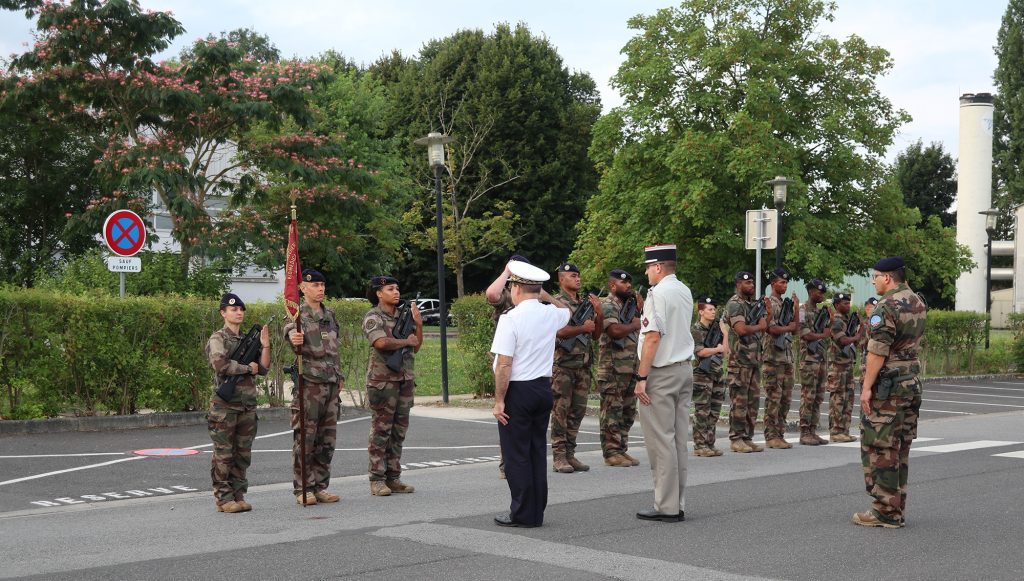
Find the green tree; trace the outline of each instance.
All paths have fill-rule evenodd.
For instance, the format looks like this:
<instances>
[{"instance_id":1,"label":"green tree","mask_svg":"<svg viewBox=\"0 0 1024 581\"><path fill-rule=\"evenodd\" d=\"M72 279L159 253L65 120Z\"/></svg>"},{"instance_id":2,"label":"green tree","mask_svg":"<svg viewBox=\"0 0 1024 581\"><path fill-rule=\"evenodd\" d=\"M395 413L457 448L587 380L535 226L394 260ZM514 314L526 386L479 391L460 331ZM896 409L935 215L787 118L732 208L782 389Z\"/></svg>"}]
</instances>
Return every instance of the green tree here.
<instances>
[{"instance_id":1,"label":"green tree","mask_svg":"<svg viewBox=\"0 0 1024 581\"><path fill-rule=\"evenodd\" d=\"M228 289L228 273L211 266L195 267L183 277L178 259L175 255L161 252L143 251L138 255L142 263L142 272L126 274L126 296L181 295L218 299ZM39 288L74 294L95 294L115 296L119 293L119 274L107 270L106 259L107 253L96 247L68 261L55 274L40 277Z\"/></svg>"},{"instance_id":2,"label":"green tree","mask_svg":"<svg viewBox=\"0 0 1024 581\"><path fill-rule=\"evenodd\" d=\"M922 221L926 221L931 216L938 216L944 227L955 226L956 214L950 210L957 194L956 164L940 142L933 142L926 148L919 140L897 155L893 170L907 207L916 208L921 212Z\"/></svg>"},{"instance_id":3,"label":"green tree","mask_svg":"<svg viewBox=\"0 0 1024 581\"><path fill-rule=\"evenodd\" d=\"M273 223L246 208L254 198L297 195L301 206L320 206L351 197L351 181L365 179L367 173L347 163L339 142L306 130L313 118L309 94L329 79L322 67L296 62L266 61L268 46L258 36L240 35L237 42L226 38L197 40L178 62L154 62L153 57L184 30L168 13L142 10L137 0L76 0L67 4L36 0L0 0L0 6L37 16L37 40L33 48L15 58L3 84L2 100L31 103L57 94L57 98L42 101L55 114L91 115L110 139L96 168L118 186L89 207L101 216L113 207L130 206L145 210L149 196L129 197L124 192L155 192L173 219L173 238L180 244L183 273L187 273L194 256L232 254L237 263L259 246L279 241L266 234ZM220 215L215 227L209 212L210 200L229 196L233 210ZM334 243L338 236L308 219L302 223L312 238ZM258 49L258 55L247 54L246 49Z\"/></svg>"},{"instance_id":4,"label":"green tree","mask_svg":"<svg viewBox=\"0 0 1024 581\"><path fill-rule=\"evenodd\" d=\"M1007 233L1011 233L1014 207L1024 203L1024 0L1009 0L997 37L995 48L997 66L993 76L997 93L994 100L993 127L993 156L994 206L1001 211L1001 222Z\"/></svg>"},{"instance_id":5,"label":"green tree","mask_svg":"<svg viewBox=\"0 0 1024 581\"><path fill-rule=\"evenodd\" d=\"M44 109L37 104L24 104L0 108L0 281L30 288L38 276L54 271L61 262L95 245L96 229L77 227L71 216L84 212L88 204L101 193L99 179L93 170L94 162L104 144L103 137L87 119L79 119L80 123L67 123L49 119Z\"/></svg>"},{"instance_id":6,"label":"green tree","mask_svg":"<svg viewBox=\"0 0 1024 581\"><path fill-rule=\"evenodd\" d=\"M632 18L628 25L639 32L624 47L625 60L612 80L625 100L596 124L590 153L601 174L601 192L591 199L574 255L589 270L584 274L593 281L610 267L638 267L643 244L673 242L680 243L680 273L696 290L717 289L737 270L753 268L753 252L744 251L744 211L772 205L771 190L764 182L779 174L794 179L785 211L785 264L798 276L840 281L846 273L866 271L882 252L910 253L909 238L919 238L920 213L904 206L899 190L888 182L883 157L898 128L910 118L880 93L875 81L893 66L888 53L853 35L841 41L820 33L821 22L833 19L834 4L818 0L686 0L679 6ZM965 251L943 235L943 251L957 262Z\"/></svg>"},{"instance_id":7,"label":"green tree","mask_svg":"<svg viewBox=\"0 0 1024 581\"><path fill-rule=\"evenodd\" d=\"M416 187L421 243L407 248L405 271L417 286L433 286L433 245L425 243L433 226L426 209L433 207L433 181L423 148L411 142L431 131L450 131L456 140L449 152L451 171L445 174L447 227L458 240L457 222L466 227L465 252L455 251L466 267L463 287L467 293L485 287L513 247L543 266L552 268L567 257L575 237L575 225L582 216L586 201L596 191L597 175L586 154L591 127L601 111L595 83L587 74L567 70L557 51L547 39L533 36L525 25L498 24L490 35L480 30L465 30L426 44L414 60L392 53L371 67L371 72L385 82L395 111L387 123L404 147L407 171ZM528 236L512 235L508 230L517 213ZM466 202L475 195L481 196L466 210Z\"/></svg>"}]
</instances>

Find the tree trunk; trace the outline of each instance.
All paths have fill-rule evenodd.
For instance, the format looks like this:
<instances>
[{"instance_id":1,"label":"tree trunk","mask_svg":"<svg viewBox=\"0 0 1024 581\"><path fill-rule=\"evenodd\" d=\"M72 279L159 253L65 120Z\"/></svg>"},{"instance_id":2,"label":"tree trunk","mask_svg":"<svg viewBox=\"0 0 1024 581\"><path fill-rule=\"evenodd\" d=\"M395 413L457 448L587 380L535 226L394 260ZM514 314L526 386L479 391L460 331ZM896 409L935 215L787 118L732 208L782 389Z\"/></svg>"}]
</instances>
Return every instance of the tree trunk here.
<instances>
[{"instance_id":1,"label":"tree trunk","mask_svg":"<svg viewBox=\"0 0 1024 581\"><path fill-rule=\"evenodd\" d=\"M457 295L459 299L463 298L464 294L464 266L460 264L456 269Z\"/></svg>"}]
</instances>

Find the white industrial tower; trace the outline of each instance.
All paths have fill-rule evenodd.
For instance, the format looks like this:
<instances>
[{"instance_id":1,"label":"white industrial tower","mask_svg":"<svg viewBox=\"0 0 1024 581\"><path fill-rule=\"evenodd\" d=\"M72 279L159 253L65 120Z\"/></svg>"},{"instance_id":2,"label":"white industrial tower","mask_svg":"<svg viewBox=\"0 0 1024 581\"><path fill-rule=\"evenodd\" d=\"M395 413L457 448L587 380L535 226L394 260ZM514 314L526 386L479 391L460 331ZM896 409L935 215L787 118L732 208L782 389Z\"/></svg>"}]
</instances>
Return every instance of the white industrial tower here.
<instances>
[{"instance_id":1,"label":"white industrial tower","mask_svg":"<svg viewBox=\"0 0 1024 581\"><path fill-rule=\"evenodd\" d=\"M985 216L978 213L991 208L992 188L993 97L990 93L966 94L960 97L960 124L956 240L969 248L976 267L960 275L956 284L955 310L962 311L986 312L986 254L987 234L985 228Z\"/></svg>"}]
</instances>

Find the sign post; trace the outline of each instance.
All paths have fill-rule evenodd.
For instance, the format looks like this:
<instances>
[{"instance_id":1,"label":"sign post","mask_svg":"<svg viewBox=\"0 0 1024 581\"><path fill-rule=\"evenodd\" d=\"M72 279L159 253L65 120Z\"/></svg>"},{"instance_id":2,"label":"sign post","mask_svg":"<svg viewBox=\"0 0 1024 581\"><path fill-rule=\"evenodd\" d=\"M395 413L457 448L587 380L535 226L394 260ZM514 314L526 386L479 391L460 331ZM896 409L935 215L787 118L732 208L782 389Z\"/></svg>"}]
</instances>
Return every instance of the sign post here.
<instances>
[{"instance_id":1,"label":"sign post","mask_svg":"<svg viewBox=\"0 0 1024 581\"><path fill-rule=\"evenodd\" d=\"M746 230L745 234L746 248L755 250L755 298L760 298L762 294L762 286L761 282L762 272L762 265L761 250L766 249L774 249L777 244L777 238L769 233L775 231L768 226L777 222L777 210L769 210L764 207L760 210L748 210L746 214Z\"/></svg>"},{"instance_id":2,"label":"sign post","mask_svg":"<svg viewBox=\"0 0 1024 581\"><path fill-rule=\"evenodd\" d=\"M141 258L133 258L145 244L146 232L144 221L134 212L129 210L117 210L110 214L105 220L102 231L103 238L109 249L116 255L107 259L108 271L119 273L119 296L124 299L125 293L125 272L141 272Z\"/></svg>"}]
</instances>

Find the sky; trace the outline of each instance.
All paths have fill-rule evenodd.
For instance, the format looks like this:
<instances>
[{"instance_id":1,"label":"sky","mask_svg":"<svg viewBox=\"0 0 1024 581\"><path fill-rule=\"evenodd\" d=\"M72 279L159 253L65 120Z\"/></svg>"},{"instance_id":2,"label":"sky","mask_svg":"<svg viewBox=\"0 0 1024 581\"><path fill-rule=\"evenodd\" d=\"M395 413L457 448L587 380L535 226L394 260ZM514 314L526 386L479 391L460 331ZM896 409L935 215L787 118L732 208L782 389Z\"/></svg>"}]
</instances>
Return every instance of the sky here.
<instances>
[{"instance_id":1,"label":"sky","mask_svg":"<svg viewBox=\"0 0 1024 581\"><path fill-rule=\"evenodd\" d=\"M679 4L665 0L519 0L511 3L488 0L436 0L432 2L401 0L141 0L145 9L170 10L187 30L165 54L171 57L199 37L243 27L268 35L284 56L310 57L331 49L365 65L396 49L409 56L415 55L425 42L469 27L490 31L497 22L525 23L535 35L544 35L557 48L568 68L589 73L597 81L605 111L623 102L609 81L623 60L621 49L635 33L626 23L635 14L650 14L661 8ZM877 81L882 93L914 119L903 127L888 154L889 160L917 140L940 143L956 158L958 147L958 98L963 93L993 92L992 74L997 63L993 51L1006 0L839 0L834 22L822 22L820 33L842 39L854 33L890 52L895 63L889 75ZM21 13L2 11L0 15L0 56L23 51L22 43L30 40L32 25Z\"/></svg>"}]
</instances>

